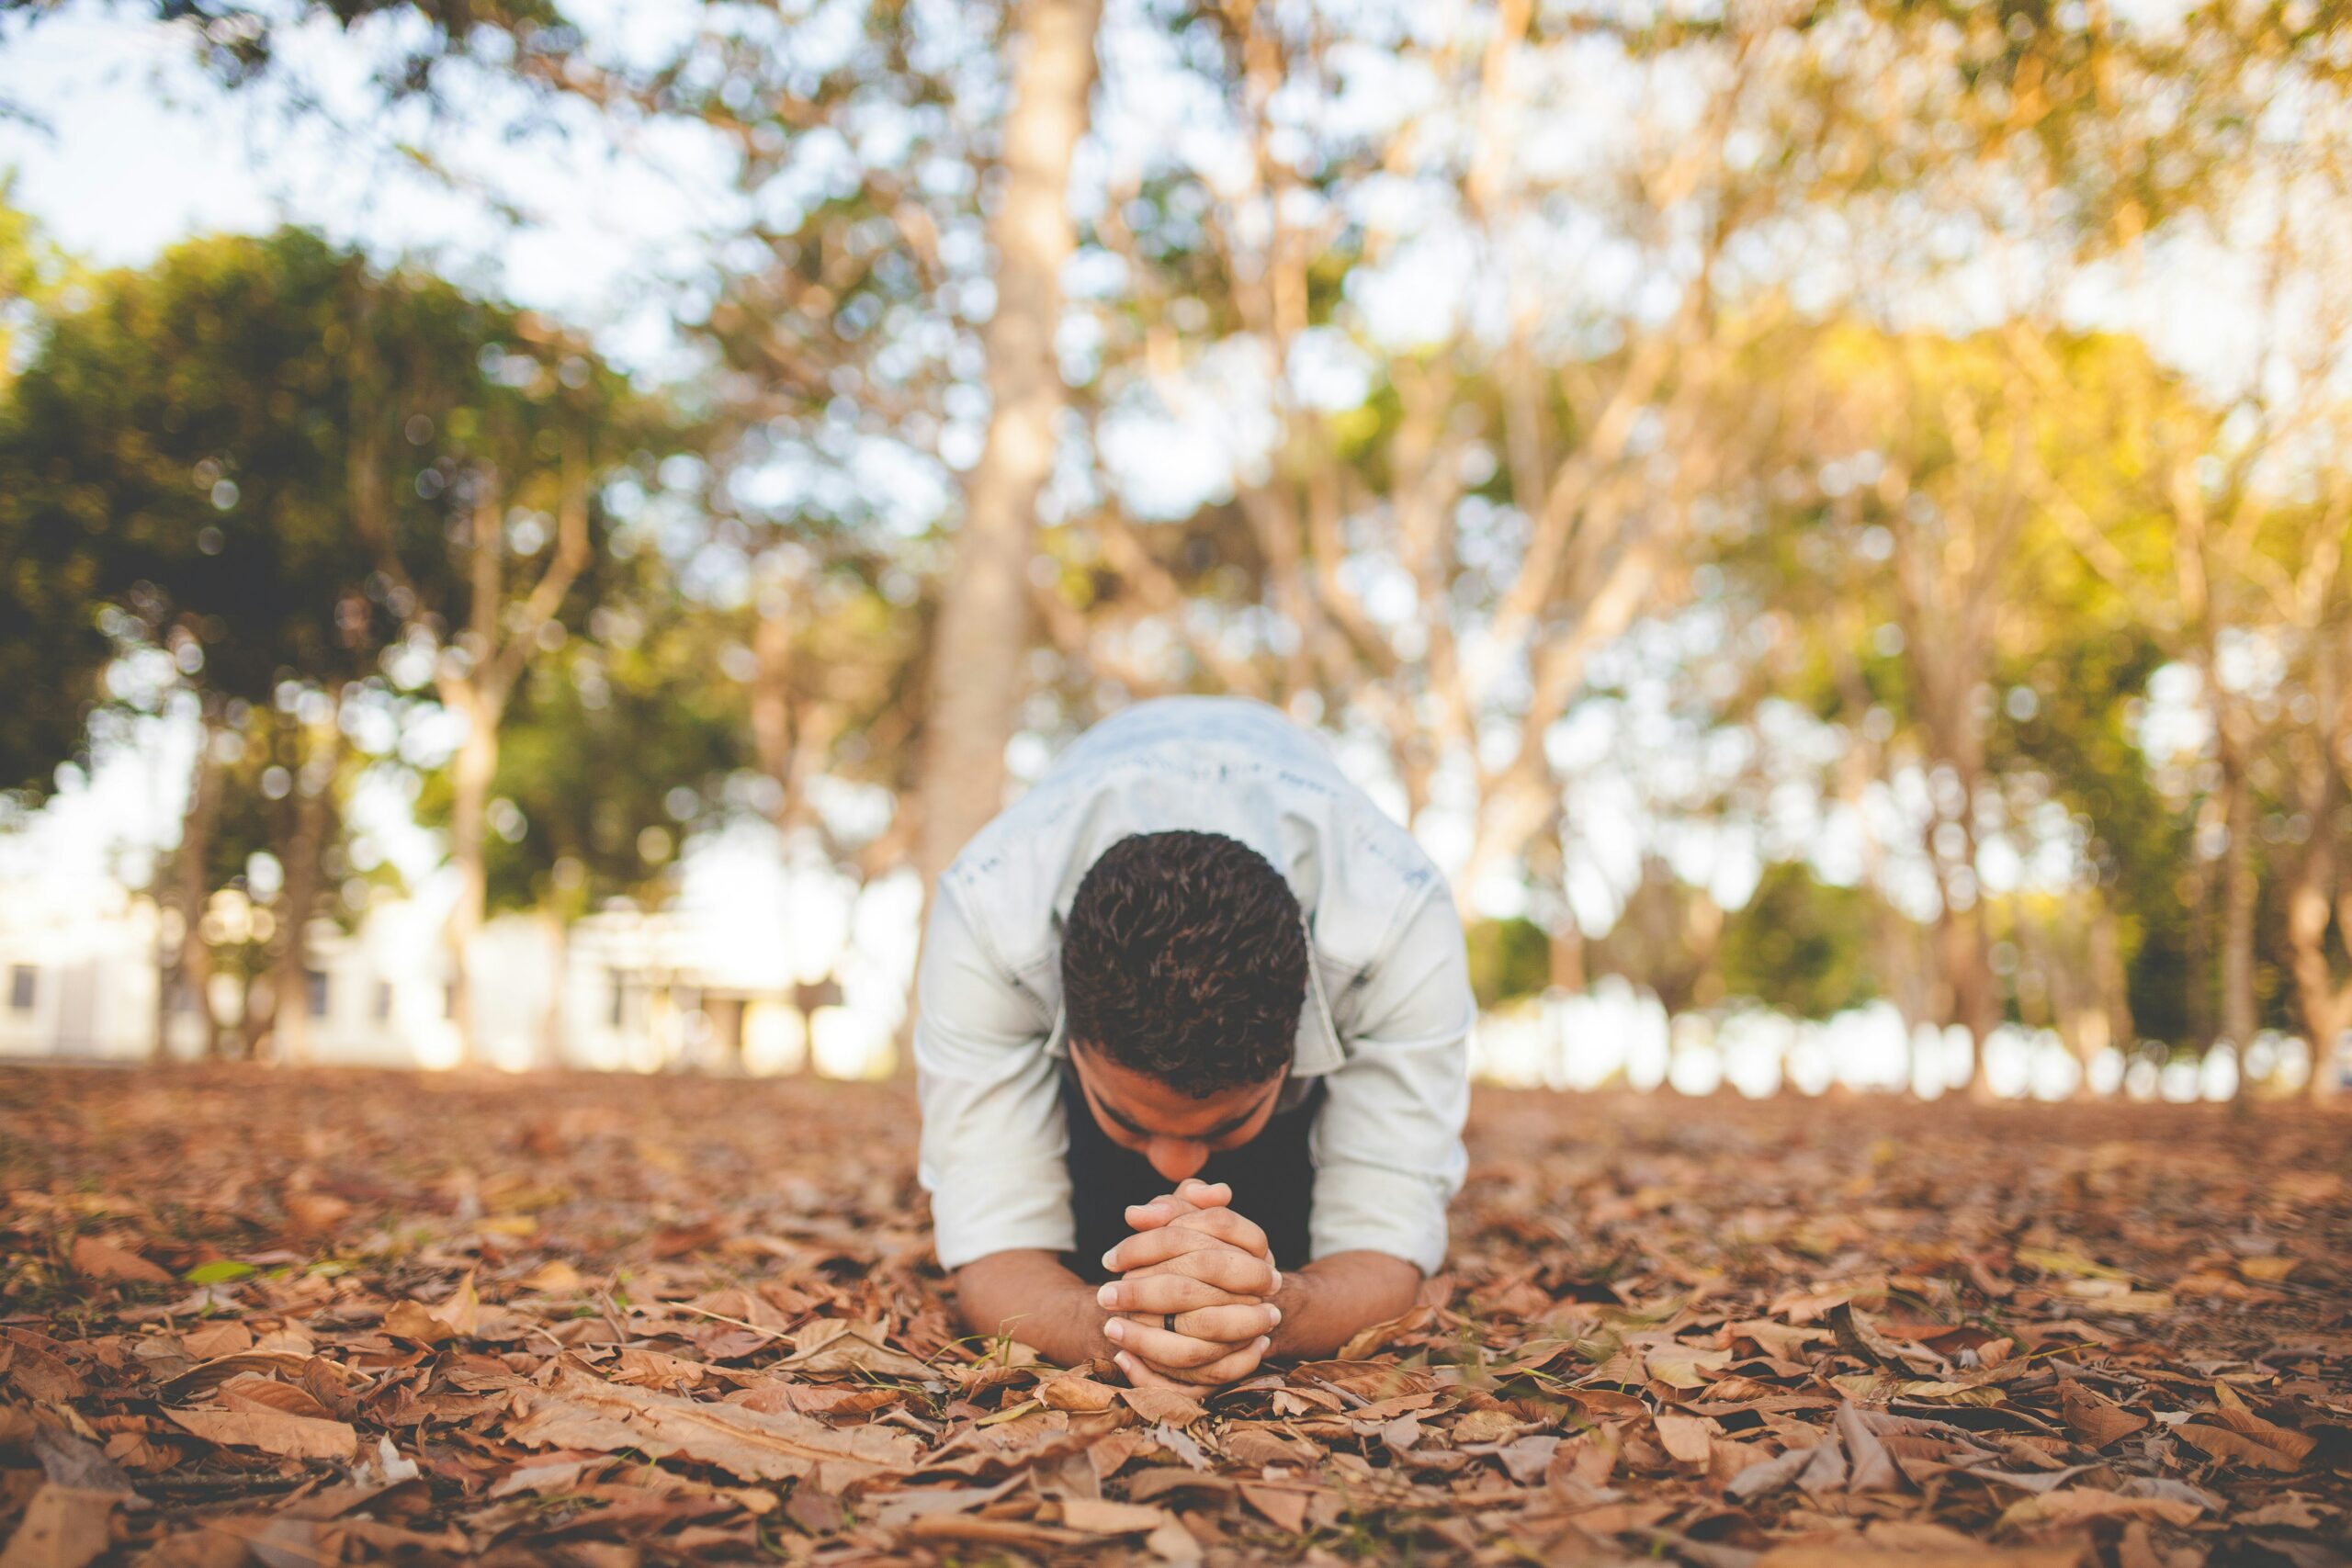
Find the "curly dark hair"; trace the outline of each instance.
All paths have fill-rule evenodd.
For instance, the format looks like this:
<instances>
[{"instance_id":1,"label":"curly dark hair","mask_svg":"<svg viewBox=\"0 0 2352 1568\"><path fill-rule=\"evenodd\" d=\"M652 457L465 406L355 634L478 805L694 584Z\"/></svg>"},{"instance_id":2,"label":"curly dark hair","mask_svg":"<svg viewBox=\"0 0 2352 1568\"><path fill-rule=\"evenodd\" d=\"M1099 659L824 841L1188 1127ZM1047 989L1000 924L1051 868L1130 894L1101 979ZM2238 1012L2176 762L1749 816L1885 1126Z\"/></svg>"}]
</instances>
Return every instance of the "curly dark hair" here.
<instances>
[{"instance_id":1,"label":"curly dark hair","mask_svg":"<svg viewBox=\"0 0 2352 1568\"><path fill-rule=\"evenodd\" d=\"M1308 956L1298 901L1280 874L1264 857L1235 839L1214 833L1180 830L1134 835L1117 841L1092 864L1078 888L1063 935L1061 968L1069 1039L1196 1099L1270 1080L1288 1064L1306 995Z\"/></svg>"}]
</instances>

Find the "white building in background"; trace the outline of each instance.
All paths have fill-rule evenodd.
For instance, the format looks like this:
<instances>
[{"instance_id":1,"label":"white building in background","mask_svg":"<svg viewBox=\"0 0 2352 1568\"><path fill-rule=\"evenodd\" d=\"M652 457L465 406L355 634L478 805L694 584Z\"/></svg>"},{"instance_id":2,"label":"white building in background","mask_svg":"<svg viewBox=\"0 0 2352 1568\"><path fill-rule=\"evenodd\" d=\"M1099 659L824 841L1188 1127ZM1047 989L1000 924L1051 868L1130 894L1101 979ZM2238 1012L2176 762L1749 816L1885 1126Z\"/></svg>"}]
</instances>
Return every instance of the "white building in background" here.
<instances>
[{"instance_id":1,"label":"white building in background","mask_svg":"<svg viewBox=\"0 0 2352 1568\"><path fill-rule=\"evenodd\" d=\"M150 1054L156 1028L158 923L153 904L119 891L92 900L61 900L38 883L0 887L0 1057L51 1057L73 1060L139 1060Z\"/></svg>"},{"instance_id":2,"label":"white building in background","mask_svg":"<svg viewBox=\"0 0 2352 1568\"><path fill-rule=\"evenodd\" d=\"M770 1074L815 1068L841 1077L888 1070L891 1021L843 1007L838 985L798 983L786 947L707 912L611 910L589 917L561 934L548 921L511 916L492 921L477 940L472 961L483 1061L514 1071L546 1066L651 1072L672 1067ZM200 1055L204 1033L196 1010L180 999L158 1021L163 922L153 901L117 888L68 901L45 897L37 886L0 886L0 1059L138 1063L153 1055L160 1021L169 1055L183 1060ZM312 930L307 998L311 1057L322 1065L455 1066L462 1052L450 1010L449 966L438 912L408 901L381 905L352 933L322 921ZM224 1017L235 1014L237 982L217 981Z\"/></svg>"}]
</instances>

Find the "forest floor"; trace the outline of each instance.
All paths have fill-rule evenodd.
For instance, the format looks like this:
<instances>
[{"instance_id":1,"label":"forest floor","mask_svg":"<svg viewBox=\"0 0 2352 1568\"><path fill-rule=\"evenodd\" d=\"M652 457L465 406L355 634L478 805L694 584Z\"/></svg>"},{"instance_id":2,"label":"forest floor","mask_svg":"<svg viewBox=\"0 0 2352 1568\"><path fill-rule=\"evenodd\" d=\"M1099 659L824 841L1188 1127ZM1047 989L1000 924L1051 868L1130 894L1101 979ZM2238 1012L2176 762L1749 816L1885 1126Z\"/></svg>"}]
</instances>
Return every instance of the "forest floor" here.
<instances>
[{"instance_id":1,"label":"forest floor","mask_svg":"<svg viewBox=\"0 0 2352 1568\"><path fill-rule=\"evenodd\" d=\"M912 1178L912 1097L903 1087L669 1078L12 1069L0 1073L0 1564L439 1562L1688 1562L1698 1568L2346 1562L2352 1533L2352 1120L2295 1109L1923 1105L1873 1099L1747 1101L1482 1093L1450 1267L1414 1312L1320 1364L1291 1365L1203 1400L1122 1390L1108 1366L1055 1371L1009 1346L958 1339Z\"/></svg>"}]
</instances>

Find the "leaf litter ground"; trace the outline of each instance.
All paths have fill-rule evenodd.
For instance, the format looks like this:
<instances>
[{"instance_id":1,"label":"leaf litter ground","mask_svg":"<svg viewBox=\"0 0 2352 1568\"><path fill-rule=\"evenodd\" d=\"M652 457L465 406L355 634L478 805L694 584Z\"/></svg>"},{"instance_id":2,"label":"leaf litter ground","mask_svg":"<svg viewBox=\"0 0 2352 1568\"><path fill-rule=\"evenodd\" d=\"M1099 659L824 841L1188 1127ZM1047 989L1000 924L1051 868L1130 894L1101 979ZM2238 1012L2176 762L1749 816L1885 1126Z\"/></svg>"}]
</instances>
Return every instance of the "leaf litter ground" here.
<instances>
[{"instance_id":1,"label":"leaf litter ground","mask_svg":"<svg viewBox=\"0 0 2352 1568\"><path fill-rule=\"evenodd\" d=\"M1010 1345L958 1337L911 1177L911 1099L903 1087L582 1077L524 1079L182 1070L0 1072L0 1177L8 1190L0 1328L0 1566L412 1562L1682 1562L1700 1566L2341 1563L2352 1535L2352 1181L2343 1118L2289 1109L1928 1106L1882 1100L1742 1101L1481 1093L1451 1268L1412 1313L1343 1350L1202 1399L1122 1390L1108 1366L1053 1370Z\"/></svg>"}]
</instances>

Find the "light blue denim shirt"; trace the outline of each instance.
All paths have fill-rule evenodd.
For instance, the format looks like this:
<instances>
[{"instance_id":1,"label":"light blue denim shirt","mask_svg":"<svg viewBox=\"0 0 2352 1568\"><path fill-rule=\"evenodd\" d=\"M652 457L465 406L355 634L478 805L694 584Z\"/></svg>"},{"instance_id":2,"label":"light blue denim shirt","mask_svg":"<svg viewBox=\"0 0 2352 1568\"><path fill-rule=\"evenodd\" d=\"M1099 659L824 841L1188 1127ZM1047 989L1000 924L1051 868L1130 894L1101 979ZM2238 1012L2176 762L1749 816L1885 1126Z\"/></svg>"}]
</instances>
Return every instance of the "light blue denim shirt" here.
<instances>
[{"instance_id":1,"label":"light blue denim shirt","mask_svg":"<svg viewBox=\"0 0 2352 1568\"><path fill-rule=\"evenodd\" d=\"M920 1177L932 1197L939 1260L950 1269L1003 1249L1069 1250L1076 1243L1059 1077L1067 1049L1059 970L1061 929L1080 880L1102 852L1129 834L1183 829L1224 833L1255 849L1286 876L1306 918L1312 960L1284 1108L1322 1079L1327 1091L1309 1140L1316 1176L1309 1239L1314 1257L1358 1249L1391 1254L1434 1273L1446 1252L1446 1205L1464 1179L1468 1033L1476 1019L1461 927L1442 875L1408 833L1341 775L1321 742L1272 707L1242 698L1172 697L1138 704L1086 733L1022 798L978 832L940 880L918 974L914 1049L922 1113Z\"/></svg>"}]
</instances>

